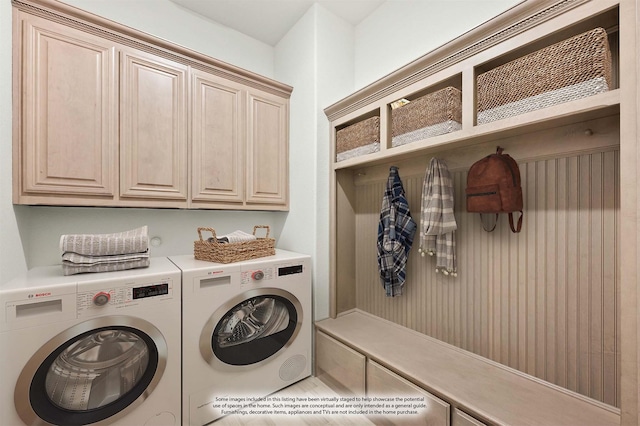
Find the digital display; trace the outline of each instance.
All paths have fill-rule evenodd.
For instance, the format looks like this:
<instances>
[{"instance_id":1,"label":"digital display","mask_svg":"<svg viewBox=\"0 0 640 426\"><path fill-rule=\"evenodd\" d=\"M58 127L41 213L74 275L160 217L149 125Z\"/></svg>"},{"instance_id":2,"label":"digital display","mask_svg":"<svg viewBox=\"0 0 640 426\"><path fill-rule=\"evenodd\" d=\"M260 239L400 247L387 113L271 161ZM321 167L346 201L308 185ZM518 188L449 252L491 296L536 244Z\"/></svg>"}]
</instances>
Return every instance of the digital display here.
<instances>
[{"instance_id":1,"label":"digital display","mask_svg":"<svg viewBox=\"0 0 640 426\"><path fill-rule=\"evenodd\" d=\"M294 266L282 267L278 268L278 276L283 276L302 273L303 271L303 266L301 265L296 265Z\"/></svg>"},{"instance_id":2,"label":"digital display","mask_svg":"<svg viewBox=\"0 0 640 426\"><path fill-rule=\"evenodd\" d=\"M168 294L169 287L168 283L161 283L142 287L133 288L133 299L140 299L144 298L164 295Z\"/></svg>"}]
</instances>

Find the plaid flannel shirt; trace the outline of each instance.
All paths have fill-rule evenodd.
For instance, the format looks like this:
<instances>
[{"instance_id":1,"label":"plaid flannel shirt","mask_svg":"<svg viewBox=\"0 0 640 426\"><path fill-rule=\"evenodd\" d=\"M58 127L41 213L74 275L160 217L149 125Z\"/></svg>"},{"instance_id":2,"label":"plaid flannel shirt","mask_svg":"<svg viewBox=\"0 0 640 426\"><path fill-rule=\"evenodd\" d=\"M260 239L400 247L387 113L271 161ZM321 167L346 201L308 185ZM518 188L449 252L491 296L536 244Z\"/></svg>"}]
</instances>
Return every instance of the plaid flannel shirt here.
<instances>
[{"instance_id":1,"label":"plaid flannel shirt","mask_svg":"<svg viewBox=\"0 0 640 426\"><path fill-rule=\"evenodd\" d=\"M383 199L378 229L377 244L379 274L387 296L393 297L401 295L406 276L406 264L409 252L411 248L417 224L412 219L402 183L399 176L397 167L392 165Z\"/></svg>"}]
</instances>

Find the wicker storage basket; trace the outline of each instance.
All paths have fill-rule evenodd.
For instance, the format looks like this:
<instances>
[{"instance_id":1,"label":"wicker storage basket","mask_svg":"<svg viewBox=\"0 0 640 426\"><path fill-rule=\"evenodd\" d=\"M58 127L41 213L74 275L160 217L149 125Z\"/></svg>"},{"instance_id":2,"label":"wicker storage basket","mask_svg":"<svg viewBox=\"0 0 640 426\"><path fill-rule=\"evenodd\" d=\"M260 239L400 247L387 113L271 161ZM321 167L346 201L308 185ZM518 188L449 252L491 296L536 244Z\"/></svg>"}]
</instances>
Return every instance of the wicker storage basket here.
<instances>
[{"instance_id":1,"label":"wicker storage basket","mask_svg":"<svg viewBox=\"0 0 640 426\"><path fill-rule=\"evenodd\" d=\"M611 55L605 29L597 28L521 57L477 76L478 104L477 124L485 123L604 92L611 88Z\"/></svg>"},{"instance_id":2,"label":"wicker storage basket","mask_svg":"<svg viewBox=\"0 0 640 426\"><path fill-rule=\"evenodd\" d=\"M198 229L199 240L194 241L194 256L197 260L201 260L220 263L229 263L268 256L275 255L275 239L269 237L270 227L259 225L254 227L253 235L256 235L257 228L265 228L267 232L265 237L259 237L255 240L245 242L231 243L218 243L215 229L204 227ZM210 231L213 235L212 241L203 240L202 235L202 231Z\"/></svg>"},{"instance_id":3,"label":"wicker storage basket","mask_svg":"<svg viewBox=\"0 0 640 426\"><path fill-rule=\"evenodd\" d=\"M418 98L403 106L392 110L392 146L395 147L419 140L455 131L461 129L461 91L453 87L445 88Z\"/></svg>"},{"instance_id":4,"label":"wicker storage basket","mask_svg":"<svg viewBox=\"0 0 640 426\"><path fill-rule=\"evenodd\" d=\"M380 147L380 121L378 116L374 116L344 128L336 132L336 161L342 161L351 158L379 151Z\"/></svg>"}]
</instances>

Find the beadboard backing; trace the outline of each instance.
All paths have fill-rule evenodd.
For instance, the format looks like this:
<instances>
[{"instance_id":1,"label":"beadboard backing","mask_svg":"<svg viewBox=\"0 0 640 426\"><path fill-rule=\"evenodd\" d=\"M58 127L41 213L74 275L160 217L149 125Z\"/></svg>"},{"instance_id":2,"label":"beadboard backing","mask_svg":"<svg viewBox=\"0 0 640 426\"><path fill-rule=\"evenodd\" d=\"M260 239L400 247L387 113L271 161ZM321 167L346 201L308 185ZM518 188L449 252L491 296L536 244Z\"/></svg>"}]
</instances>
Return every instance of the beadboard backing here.
<instances>
[{"instance_id":1,"label":"beadboard backing","mask_svg":"<svg viewBox=\"0 0 640 426\"><path fill-rule=\"evenodd\" d=\"M520 166L524 196L524 222L521 234L511 234L506 215L501 215L496 231L489 233L482 230L479 215L466 212L464 192L468 166L453 168L459 273L457 279L435 274L435 258L419 256L417 234L409 260L404 295L394 298L387 298L377 275L376 252L377 225L386 176L368 177L365 173L355 174L354 208L355 212L355 307L550 382L614 406L620 407L619 239L620 231L620 215L619 148L615 145L616 131L602 140L615 142L586 152L560 154L522 161L516 156ZM400 166L400 174L414 218L418 222L424 170ZM425 168L429 158L424 158L422 163Z\"/></svg>"}]
</instances>

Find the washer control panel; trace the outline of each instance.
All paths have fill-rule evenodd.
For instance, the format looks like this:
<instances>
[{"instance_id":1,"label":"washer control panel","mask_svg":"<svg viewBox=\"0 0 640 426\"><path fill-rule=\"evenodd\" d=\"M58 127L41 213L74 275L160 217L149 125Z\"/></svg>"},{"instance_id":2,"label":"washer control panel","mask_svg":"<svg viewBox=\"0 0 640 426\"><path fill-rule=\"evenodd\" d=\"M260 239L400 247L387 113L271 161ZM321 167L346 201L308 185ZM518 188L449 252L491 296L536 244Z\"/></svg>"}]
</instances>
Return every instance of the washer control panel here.
<instances>
[{"instance_id":1,"label":"washer control panel","mask_svg":"<svg viewBox=\"0 0 640 426\"><path fill-rule=\"evenodd\" d=\"M156 298L163 296L171 296L172 292L172 285L171 280L163 280L157 282L139 285L131 284L119 287L105 288L98 290L89 290L77 293L76 302L78 314L87 311L97 309L101 311L107 308L121 308L138 305L143 299Z\"/></svg>"}]
</instances>

